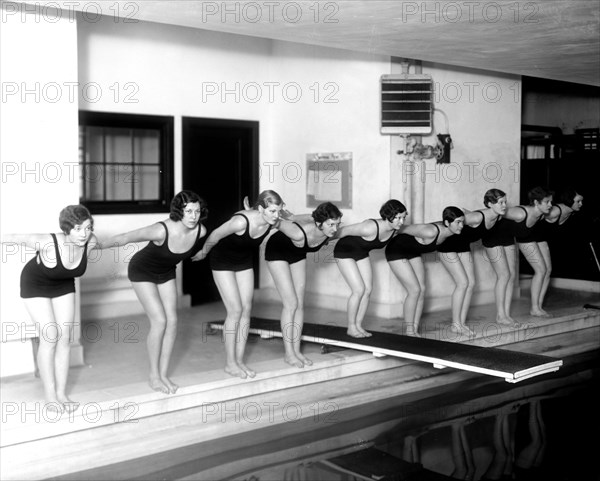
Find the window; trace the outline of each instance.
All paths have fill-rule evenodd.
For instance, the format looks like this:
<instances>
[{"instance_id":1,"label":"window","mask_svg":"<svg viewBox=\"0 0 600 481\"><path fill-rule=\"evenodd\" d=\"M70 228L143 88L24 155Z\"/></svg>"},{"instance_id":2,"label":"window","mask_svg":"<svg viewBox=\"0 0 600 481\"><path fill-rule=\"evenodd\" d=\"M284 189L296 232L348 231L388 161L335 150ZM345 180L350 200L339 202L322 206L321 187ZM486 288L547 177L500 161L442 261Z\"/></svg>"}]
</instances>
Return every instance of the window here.
<instances>
[{"instance_id":1,"label":"window","mask_svg":"<svg viewBox=\"0 0 600 481\"><path fill-rule=\"evenodd\" d=\"M174 124L173 117L79 111L79 120L80 202L85 205L95 214L168 212L173 192L173 140Z\"/></svg>"}]
</instances>

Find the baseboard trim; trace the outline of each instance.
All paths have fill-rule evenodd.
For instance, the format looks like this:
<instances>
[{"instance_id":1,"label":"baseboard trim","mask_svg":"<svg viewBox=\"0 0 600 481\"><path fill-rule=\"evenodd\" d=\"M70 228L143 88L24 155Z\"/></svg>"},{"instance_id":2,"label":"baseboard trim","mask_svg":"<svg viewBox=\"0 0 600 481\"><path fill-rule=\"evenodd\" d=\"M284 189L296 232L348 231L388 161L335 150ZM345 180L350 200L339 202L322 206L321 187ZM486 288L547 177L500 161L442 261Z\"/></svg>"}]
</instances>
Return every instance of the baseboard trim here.
<instances>
[{"instance_id":1,"label":"baseboard trim","mask_svg":"<svg viewBox=\"0 0 600 481\"><path fill-rule=\"evenodd\" d=\"M586 280L562 278L551 278L550 285L552 287L580 292L592 292L600 293L600 282ZM528 275L520 278L519 283L521 288L526 289L530 289L532 276Z\"/></svg>"},{"instance_id":2,"label":"baseboard trim","mask_svg":"<svg viewBox=\"0 0 600 481\"><path fill-rule=\"evenodd\" d=\"M308 307L345 312L347 308L347 298L338 296L325 296L315 293L306 293L305 298L305 306ZM403 318L403 302L393 303L385 303L371 300L368 307L367 315L386 319ZM424 312L435 312L445 310L449 310L451 306L451 296L426 297L425 301ZM276 289L272 287L266 287L256 290L254 298L256 302L263 302L271 304L281 304L281 300ZM479 291L474 293L471 304L476 305L489 304L494 302L494 293L491 289L490 291ZM519 296L520 290L516 288L515 295Z\"/></svg>"}]
</instances>

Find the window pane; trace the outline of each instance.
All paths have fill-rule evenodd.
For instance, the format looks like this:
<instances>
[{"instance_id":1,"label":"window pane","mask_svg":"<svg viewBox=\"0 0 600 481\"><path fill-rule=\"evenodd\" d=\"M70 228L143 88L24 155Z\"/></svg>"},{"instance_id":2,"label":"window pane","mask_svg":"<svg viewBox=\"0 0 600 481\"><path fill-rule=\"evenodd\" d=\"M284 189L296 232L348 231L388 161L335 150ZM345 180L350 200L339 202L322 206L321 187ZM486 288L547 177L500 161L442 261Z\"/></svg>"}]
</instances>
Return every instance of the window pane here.
<instances>
[{"instance_id":1,"label":"window pane","mask_svg":"<svg viewBox=\"0 0 600 481\"><path fill-rule=\"evenodd\" d=\"M131 138L131 130L124 128L105 128L106 162L111 163L119 162L120 163L132 163Z\"/></svg>"},{"instance_id":2,"label":"window pane","mask_svg":"<svg viewBox=\"0 0 600 481\"><path fill-rule=\"evenodd\" d=\"M85 156L85 161L88 162L92 161L97 162L103 162L103 128L99 127L87 127L86 143L85 145L86 149Z\"/></svg>"},{"instance_id":3,"label":"window pane","mask_svg":"<svg viewBox=\"0 0 600 481\"><path fill-rule=\"evenodd\" d=\"M168 212L168 203L173 195L173 117L101 112L79 111L80 126L79 151L80 173L80 202L85 203L97 213Z\"/></svg>"},{"instance_id":4,"label":"window pane","mask_svg":"<svg viewBox=\"0 0 600 481\"><path fill-rule=\"evenodd\" d=\"M86 200L93 201L104 201L103 187L104 175L104 170L102 165L92 164L86 164L83 174L83 178L86 188Z\"/></svg>"},{"instance_id":5,"label":"window pane","mask_svg":"<svg viewBox=\"0 0 600 481\"><path fill-rule=\"evenodd\" d=\"M132 168L131 166L121 165L107 165L105 170L106 180L106 200L113 201L128 200L132 200L132 183L134 180L131 174Z\"/></svg>"},{"instance_id":6,"label":"window pane","mask_svg":"<svg viewBox=\"0 0 600 481\"><path fill-rule=\"evenodd\" d=\"M160 152L159 148L160 134L159 130L141 129L134 129L134 141L135 163L158 164L160 159Z\"/></svg>"},{"instance_id":7,"label":"window pane","mask_svg":"<svg viewBox=\"0 0 600 481\"><path fill-rule=\"evenodd\" d=\"M159 200L160 184L159 186L160 177L159 166L142 166L138 165L135 169L135 182L134 184L135 200Z\"/></svg>"},{"instance_id":8,"label":"window pane","mask_svg":"<svg viewBox=\"0 0 600 481\"><path fill-rule=\"evenodd\" d=\"M86 148L85 141L87 133L86 127L80 125L79 130L79 149L78 153L79 157L79 189L81 198L86 198L85 191L84 179L83 170L83 165L86 159Z\"/></svg>"}]
</instances>

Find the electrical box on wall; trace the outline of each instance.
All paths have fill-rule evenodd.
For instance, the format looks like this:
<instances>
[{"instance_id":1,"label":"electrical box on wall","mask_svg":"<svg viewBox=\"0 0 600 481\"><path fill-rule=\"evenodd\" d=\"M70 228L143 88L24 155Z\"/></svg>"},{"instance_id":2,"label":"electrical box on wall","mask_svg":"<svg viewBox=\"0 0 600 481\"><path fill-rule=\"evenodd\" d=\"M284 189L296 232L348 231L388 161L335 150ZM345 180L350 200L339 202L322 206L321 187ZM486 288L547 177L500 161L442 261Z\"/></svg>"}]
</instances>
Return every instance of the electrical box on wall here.
<instances>
[{"instance_id":1,"label":"electrical box on wall","mask_svg":"<svg viewBox=\"0 0 600 481\"><path fill-rule=\"evenodd\" d=\"M418 135L431 134L433 126L433 82L430 75L422 74L397 74L381 76L381 134L413 134Z\"/></svg>"}]
</instances>

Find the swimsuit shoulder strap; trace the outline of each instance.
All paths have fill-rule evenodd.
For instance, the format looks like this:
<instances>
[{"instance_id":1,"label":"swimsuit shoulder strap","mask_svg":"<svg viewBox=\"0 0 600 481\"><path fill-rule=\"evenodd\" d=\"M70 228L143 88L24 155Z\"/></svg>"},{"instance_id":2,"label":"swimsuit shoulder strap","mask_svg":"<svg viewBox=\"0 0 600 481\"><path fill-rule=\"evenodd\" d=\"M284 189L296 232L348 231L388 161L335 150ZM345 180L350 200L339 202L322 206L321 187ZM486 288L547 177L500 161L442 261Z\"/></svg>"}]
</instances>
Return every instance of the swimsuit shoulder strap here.
<instances>
[{"instance_id":1,"label":"swimsuit shoulder strap","mask_svg":"<svg viewBox=\"0 0 600 481\"><path fill-rule=\"evenodd\" d=\"M304 244L307 248L308 246L308 240L307 235L305 231L302 227L301 225L296 222L292 222L296 225L297 225L303 234L305 242Z\"/></svg>"},{"instance_id":2,"label":"swimsuit shoulder strap","mask_svg":"<svg viewBox=\"0 0 600 481\"><path fill-rule=\"evenodd\" d=\"M59 265L63 266L61 257L60 252L58 248L58 241L56 235L53 233L51 233L52 238L54 243L55 253L57 261L57 265Z\"/></svg>"},{"instance_id":3,"label":"swimsuit shoulder strap","mask_svg":"<svg viewBox=\"0 0 600 481\"><path fill-rule=\"evenodd\" d=\"M380 232L379 225L376 219L371 219L376 225L376 230L377 228L376 235L376 239L379 240L379 234Z\"/></svg>"}]
</instances>

